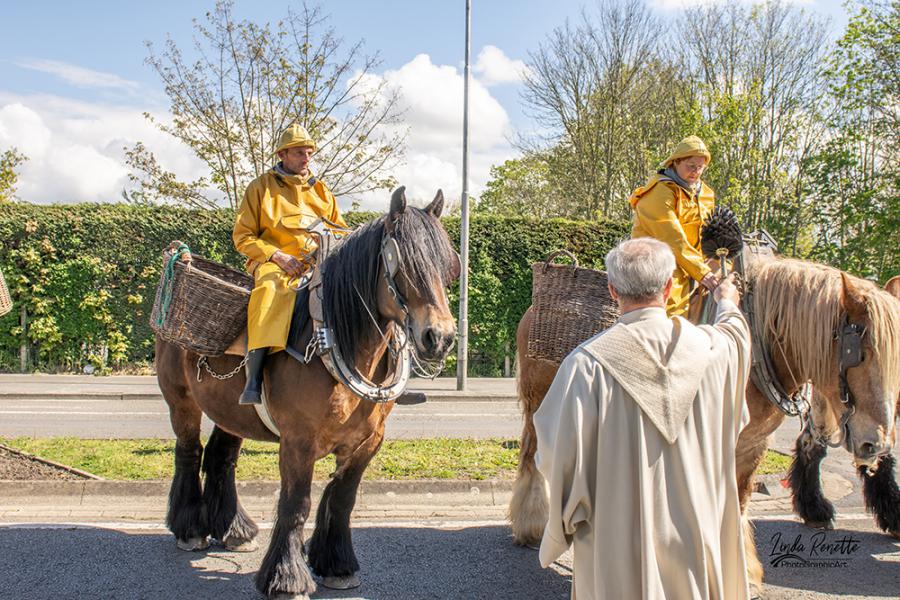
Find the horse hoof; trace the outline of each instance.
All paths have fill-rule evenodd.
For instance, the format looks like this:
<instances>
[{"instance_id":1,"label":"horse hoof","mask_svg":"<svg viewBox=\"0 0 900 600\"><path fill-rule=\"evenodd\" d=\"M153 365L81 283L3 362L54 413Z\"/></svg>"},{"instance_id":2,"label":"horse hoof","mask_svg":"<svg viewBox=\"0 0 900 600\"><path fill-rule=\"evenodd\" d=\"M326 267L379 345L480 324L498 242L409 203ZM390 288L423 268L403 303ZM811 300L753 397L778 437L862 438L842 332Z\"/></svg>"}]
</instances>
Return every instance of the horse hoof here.
<instances>
[{"instance_id":1,"label":"horse hoof","mask_svg":"<svg viewBox=\"0 0 900 600\"><path fill-rule=\"evenodd\" d=\"M803 522L807 527L815 529L830 530L834 529L834 520L823 521L819 521L807 520Z\"/></svg>"},{"instance_id":2,"label":"horse hoof","mask_svg":"<svg viewBox=\"0 0 900 600\"><path fill-rule=\"evenodd\" d=\"M233 538L226 538L223 542L224 548L229 551L241 553L253 552L257 550L259 547L258 543L254 540L241 540Z\"/></svg>"},{"instance_id":3,"label":"horse hoof","mask_svg":"<svg viewBox=\"0 0 900 600\"><path fill-rule=\"evenodd\" d=\"M348 576L331 576L323 577L320 582L321 585L330 589L341 590L353 589L358 587L362 584L359 578L355 573Z\"/></svg>"},{"instance_id":4,"label":"horse hoof","mask_svg":"<svg viewBox=\"0 0 900 600\"><path fill-rule=\"evenodd\" d=\"M186 540L177 539L176 543L179 550L191 552L204 550L209 547L209 540L205 537L193 537Z\"/></svg>"}]
</instances>

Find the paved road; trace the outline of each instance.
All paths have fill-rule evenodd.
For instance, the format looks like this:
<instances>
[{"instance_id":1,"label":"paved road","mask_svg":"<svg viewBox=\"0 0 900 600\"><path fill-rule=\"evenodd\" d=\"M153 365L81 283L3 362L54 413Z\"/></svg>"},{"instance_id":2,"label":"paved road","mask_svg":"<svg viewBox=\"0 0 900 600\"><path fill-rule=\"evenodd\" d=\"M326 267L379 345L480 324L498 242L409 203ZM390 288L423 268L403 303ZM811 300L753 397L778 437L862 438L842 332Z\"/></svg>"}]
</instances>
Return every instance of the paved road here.
<instances>
[{"instance_id":1,"label":"paved road","mask_svg":"<svg viewBox=\"0 0 900 600\"><path fill-rule=\"evenodd\" d=\"M33 437L70 436L84 438L173 438L167 407L162 400L130 400L82 398L72 399L58 399L8 398L0 401L0 437L28 436ZM521 431L521 415L516 401L499 400L430 401L416 406L396 406L388 420L387 434L390 439L432 437L517 438ZM203 429L208 435L213 424L204 418Z\"/></svg>"},{"instance_id":2,"label":"paved road","mask_svg":"<svg viewBox=\"0 0 900 600\"><path fill-rule=\"evenodd\" d=\"M271 530L265 529L260 533L261 549L247 554L228 553L215 546L206 552L184 553L177 550L170 535L158 526L124 523L88 526L0 526L0 571L5 575L0 597L19 600L54 598L256 598L252 577L262 557ZM322 589L313 598L418 600L427 599L569 599L572 555L566 554L551 570L540 569L535 551L513 546L506 524L496 521L427 522L403 523L372 521L355 525L354 539L363 586L354 591L338 592ZM763 596L770 600L817 600L839 596L847 600L896 598L900 558L900 544L872 531L870 519L841 519L836 530L818 535L796 523L777 517L756 522L758 549L766 565L766 585ZM796 552L803 561L778 564L778 540L801 544L805 548Z\"/></svg>"},{"instance_id":3,"label":"paved road","mask_svg":"<svg viewBox=\"0 0 900 600\"><path fill-rule=\"evenodd\" d=\"M35 437L70 436L84 438L172 438L168 410L153 377L112 377L0 375L0 437L28 436ZM395 439L430 437L517 438L521 430L521 417L515 397L515 382L510 379L472 378L467 392L456 392L454 379L425 380L413 379L410 388L428 393L428 403L414 406L396 406L388 422L388 437ZM213 424L204 418L203 430L208 434Z\"/></svg>"}]
</instances>

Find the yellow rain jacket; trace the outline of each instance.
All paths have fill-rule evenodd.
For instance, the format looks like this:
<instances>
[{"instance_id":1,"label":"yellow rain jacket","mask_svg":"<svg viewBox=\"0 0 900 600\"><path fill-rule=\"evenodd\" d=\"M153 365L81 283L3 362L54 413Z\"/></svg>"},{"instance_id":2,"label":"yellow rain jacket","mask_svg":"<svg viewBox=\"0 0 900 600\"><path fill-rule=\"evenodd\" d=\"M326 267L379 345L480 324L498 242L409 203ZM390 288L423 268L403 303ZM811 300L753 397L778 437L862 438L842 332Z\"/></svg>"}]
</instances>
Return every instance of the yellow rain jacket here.
<instances>
[{"instance_id":1,"label":"yellow rain jacket","mask_svg":"<svg viewBox=\"0 0 900 600\"><path fill-rule=\"evenodd\" d=\"M676 268L673 274L673 288L666 307L668 316L680 315L687 311L692 279L699 282L711 269L704 262L700 248L700 227L714 209L715 200L713 190L701 181L700 193L694 196L666 176L657 173L652 176L646 185L636 189L629 200L635 214L631 238L651 237L669 244L676 260Z\"/></svg>"},{"instance_id":2,"label":"yellow rain jacket","mask_svg":"<svg viewBox=\"0 0 900 600\"><path fill-rule=\"evenodd\" d=\"M286 344L296 294L289 286L291 278L269 259L279 250L301 260L311 267L311 255L317 247L315 239L305 230L319 218L325 218L342 227L347 227L340 214L335 197L322 182L311 177L305 181L299 177L278 173L273 169L251 182L246 191L233 231L233 239L236 249L248 258L247 270L254 275L255 281L248 308L248 350L269 347L275 351L283 349Z\"/></svg>"}]
</instances>

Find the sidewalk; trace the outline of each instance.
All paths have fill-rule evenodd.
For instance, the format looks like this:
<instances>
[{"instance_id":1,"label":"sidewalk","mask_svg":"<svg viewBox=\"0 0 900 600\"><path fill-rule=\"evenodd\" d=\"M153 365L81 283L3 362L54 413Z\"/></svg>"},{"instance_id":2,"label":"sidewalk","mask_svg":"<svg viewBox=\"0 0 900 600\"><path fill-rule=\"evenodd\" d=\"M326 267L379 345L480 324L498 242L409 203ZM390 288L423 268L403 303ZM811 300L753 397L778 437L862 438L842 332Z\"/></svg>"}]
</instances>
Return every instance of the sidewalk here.
<instances>
[{"instance_id":1,"label":"sidewalk","mask_svg":"<svg viewBox=\"0 0 900 600\"><path fill-rule=\"evenodd\" d=\"M0 374L0 401L7 399L52 400L102 399L109 400L163 400L155 376L111 376ZM410 381L408 390L426 392L429 401L463 401L516 400L515 378L469 378L466 391L457 391L456 377L443 377L432 380L415 378Z\"/></svg>"},{"instance_id":2,"label":"sidewalk","mask_svg":"<svg viewBox=\"0 0 900 600\"><path fill-rule=\"evenodd\" d=\"M0 487L0 524L118 521L137 521L162 522L165 518L170 481L6 481ZM422 480L362 481L353 514L353 519L374 520L470 520L474 518L488 520L505 520L514 482L510 480ZM237 481L238 494L242 505L253 518L260 521L272 521L281 483L275 481ZM789 492L779 484L780 474L758 477L764 493L753 493L751 504L754 515L791 512ZM847 495L846 482L823 473L823 483L828 494L833 497ZM312 507L316 508L327 481L314 481L312 487Z\"/></svg>"}]
</instances>

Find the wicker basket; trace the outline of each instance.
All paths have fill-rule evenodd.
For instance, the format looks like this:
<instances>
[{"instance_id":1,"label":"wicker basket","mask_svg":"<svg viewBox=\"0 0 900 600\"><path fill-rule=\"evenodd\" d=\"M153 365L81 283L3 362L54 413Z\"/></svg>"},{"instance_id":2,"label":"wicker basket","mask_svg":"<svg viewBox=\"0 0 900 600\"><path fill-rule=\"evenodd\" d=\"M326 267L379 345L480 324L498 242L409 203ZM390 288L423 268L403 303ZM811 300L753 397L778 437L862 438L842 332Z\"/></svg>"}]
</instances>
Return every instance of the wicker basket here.
<instances>
[{"instance_id":1,"label":"wicker basket","mask_svg":"<svg viewBox=\"0 0 900 600\"><path fill-rule=\"evenodd\" d=\"M0 271L0 316L5 315L11 311L12 307L12 302L9 291L3 276L2 271Z\"/></svg>"},{"instance_id":2,"label":"wicker basket","mask_svg":"<svg viewBox=\"0 0 900 600\"><path fill-rule=\"evenodd\" d=\"M619 315L617 304L610 296L607 285L607 276L605 272L579 267L575 256L563 249L551 254L545 263L536 263L532 266L533 276L532 308L533 318L529 332L527 356L559 363L579 344L614 324ZM553 260L562 255L568 256L575 264L571 265L552 264Z\"/></svg>"},{"instance_id":3,"label":"wicker basket","mask_svg":"<svg viewBox=\"0 0 900 600\"><path fill-rule=\"evenodd\" d=\"M247 307L253 286L253 278L247 274L195 255L190 255L188 260L175 259L173 270L167 275L168 268L163 269L151 316L151 327L160 338L186 349L207 356L220 356L247 325ZM163 253L166 266L177 251L171 247Z\"/></svg>"}]
</instances>

